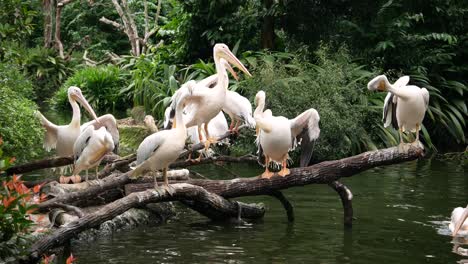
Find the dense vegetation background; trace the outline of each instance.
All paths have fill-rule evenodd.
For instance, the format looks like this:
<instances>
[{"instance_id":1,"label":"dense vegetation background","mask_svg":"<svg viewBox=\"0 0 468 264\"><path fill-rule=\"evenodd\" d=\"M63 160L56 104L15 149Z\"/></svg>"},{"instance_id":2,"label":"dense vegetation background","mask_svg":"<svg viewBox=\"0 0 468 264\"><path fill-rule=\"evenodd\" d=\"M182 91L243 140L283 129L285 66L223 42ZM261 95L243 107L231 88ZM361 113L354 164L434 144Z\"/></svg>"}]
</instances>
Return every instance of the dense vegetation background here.
<instances>
[{"instance_id":1,"label":"dense vegetation background","mask_svg":"<svg viewBox=\"0 0 468 264\"><path fill-rule=\"evenodd\" d=\"M212 46L218 42L225 42L243 61L254 76L231 84L231 88L252 99L259 89L267 91L267 106L277 115L292 117L313 106L320 112L322 135L315 148L314 160L337 158L369 149L398 144L397 131L382 128L380 118L384 94L367 92L366 84L373 76L385 73L393 81L402 75L410 75L412 84L427 88L431 93L430 107L425 120L422 134L425 145L434 150L445 151L463 150L466 146L468 51L468 2L447 0L378 0L369 1L335 0L331 1L241 0L192 0L188 1L166 0L128 1L124 0L63 1L2 0L0 4L0 120L0 135L5 139L4 154L25 160L38 157L42 138L40 127L33 115L35 109L59 111L70 109L65 92L69 85L79 85L99 115L109 112L119 115L139 105L160 120L169 97L183 83L191 79L199 79L213 73ZM231 148L234 155L254 151L253 140L247 133ZM123 27L129 23L136 27Z\"/></svg>"}]
</instances>

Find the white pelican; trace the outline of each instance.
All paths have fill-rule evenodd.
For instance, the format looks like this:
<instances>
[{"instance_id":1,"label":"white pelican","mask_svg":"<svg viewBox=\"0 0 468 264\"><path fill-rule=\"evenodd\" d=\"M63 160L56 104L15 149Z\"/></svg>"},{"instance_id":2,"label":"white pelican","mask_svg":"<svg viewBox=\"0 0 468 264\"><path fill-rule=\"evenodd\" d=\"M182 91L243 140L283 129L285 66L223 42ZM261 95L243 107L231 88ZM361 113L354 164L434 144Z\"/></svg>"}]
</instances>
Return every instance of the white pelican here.
<instances>
[{"instance_id":1,"label":"white pelican","mask_svg":"<svg viewBox=\"0 0 468 264\"><path fill-rule=\"evenodd\" d=\"M255 127L255 121L252 116L252 107L248 99L233 91L227 90L226 92L226 96L224 105L222 109L225 113L229 115L231 122L229 129L231 131L237 131L240 122L243 121L251 128ZM213 88L217 83L218 77L217 73L197 82L198 87L206 87ZM238 76L229 64L224 58L220 58L220 62L232 75L238 81ZM210 134L212 132L209 130Z\"/></svg>"},{"instance_id":2,"label":"white pelican","mask_svg":"<svg viewBox=\"0 0 468 264\"><path fill-rule=\"evenodd\" d=\"M232 91L227 91L225 100L225 104L222 110L228 114L231 120L230 126L228 130L237 132L239 124L243 120L248 127L255 128L255 121L252 115L252 107L250 101L236 92Z\"/></svg>"},{"instance_id":3,"label":"white pelican","mask_svg":"<svg viewBox=\"0 0 468 264\"><path fill-rule=\"evenodd\" d=\"M172 129L162 130L145 138L139 146L137 152L136 168L131 173L130 177L134 179L146 171L154 172L158 170L162 170L164 179L164 187L169 193L173 193L168 184L167 173L168 166L177 159L184 148L187 132L183 120L182 113L186 101L189 97L189 93L183 93L178 97L176 102L175 117ZM196 81L190 81L183 85L193 85ZM154 173L155 188L157 187L156 174Z\"/></svg>"},{"instance_id":4,"label":"white pelican","mask_svg":"<svg viewBox=\"0 0 468 264\"><path fill-rule=\"evenodd\" d=\"M159 131L155 123L154 117L150 115L146 115L144 119L144 123L147 128L152 132L150 133L155 133Z\"/></svg>"},{"instance_id":5,"label":"white pelican","mask_svg":"<svg viewBox=\"0 0 468 264\"><path fill-rule=\"evenodd\" d=\"M95 129L98 129L104 126L108 133L109 132L112 137L113 143L114 143L114 147L113 152L118 155L119 143L120 137L117 125L117 122L115 118L112 114L107 114L102 116L101 116L94 120L84 123L80 128L82 133L89 125L93 125Z\"/></svg>"},{"instance_id":6,"label":"white pelican","mask_svg":"<svg viewBox=\"0 0 468 264\"><path fill-rule=\"evenodd\" d=\"M228 131L228 124L223 112L219 112L219 113L216 117L212 119L208 126L208 130L210 134L214 137L218 138L224 135ZM197 144L206 140L206 136L202 133L201 137L198 133L197 125L191 127L187 128L187 133L189 140L190 144ZM169 129L172 125L173 118L170 117L171 108L167 107L165 111L165 115L164 126L165 129ZM187 114L183 113L183 119L185 120ZM188 158L188 160L191 160L191 152ZM205 152L206 156L208 156L207 151L206 149ZM224 142L226 143L229 141L227 140ZM200 150L199 153L203 153ZM201 158L201 155L198 157Z\"/></svg>"},{"instance_id":7,"label":"white pelican","mask_svg":"<svg viewBox=\"0 0 468 264\"><path fill-rule=\"evenodd\" d=\"M410 79L407 75L400 78L392 85L389 82L385 75L380 75L372 79L368 84L368 89L370 90L389 91L385 99L383 114L384 127L388 127L390 124L396 129L398 129L400 136L400 144L403 144L403 132L408 131L417 133L414 143L422 147L422 145L419 141L419 131L429 104L429 93L426 88L422 88L412 85L407 85Z\"/></svg>"},{"instance_id":8,"label":"white pelican","mask_svg":"<svg viewBox=\"0 0 468 264\"><path fill-rule=\"evenodd\" d=\"M114 149L114 142L111 135L106 128L107 127L102 126L96 129L94 125L88 125L80 135L76 141L74 145L74 159L75 161L74 166L73 175L77 175L83 170L87 170L94 167L96 168L96 177L98 178L97 168L102 160L106 154L111 153ZM86 181L88 181L88 171L86 171Z\"/></svg>"},{"instance_id":9,"label":"white pelican","mask_svg":"<svg viewBox=\"0 0 468 264\"><path fill-rule=\"evenodd\" d=\"M77 102L78 102L91 114L92 118L97 119L96 114L82 94L81 90L78 87L72 86L68 88L68 98L73 110L72 121L67 125L63 125L59 126L54 124L48 120L38 110L35 115L39 118L42 125L46 130L43 147L48 151L55 148L58 156L69 156L73 155L73 146L80 133L80 127L81 117L80 108ZM63 168L61 168L62 174L63 172Z\"/></svg>"},{"instance_id":10,"label":"white pelican","mask_svg":"<svg viewBox=\"0 0 468 264\"><path fill-rule=\"evenodd\" d=\"M273 176L268 167L270 161L281 163L282 169L278 174L283 177L291 173L287 167L288 152L296 146L299 141L302 145L302 152L300 160L300 166L307 166L312 154L312 146L313 140L317 139L320 133L319 124L320 117L317 111L312 108L302 113L294 119L290 120L281 116L273 116L270 110L263 111L265 104L265 92L259 91L256 95L255 102L257 106L254 116L258 133L257 143L259 144L259 156L265 155L265 171L262 175L262 178L269 178Z\"/></svg>"},{"instance_id":11,"label":"white pelican","mask_svg":"<svg viewBox=\"0 0 468 264\"><path fill-rule=\"evenodd\" d=\"M198 126L198 133L201 135L202 124L207 138L205 142L205 148L208 149L210 144L216 142L215 138L210 135L207 128L210 122L222 109L225 102L226 92L228 85L228 78L225 65L220 61L222 57L227 61L240 69L249 76L251 75L241 62L236 58L225 44L216 44L213 49L213 54L217 72L217 78L216 85L212 88L211 88L193 83L191 84L197 86L196 89L191 89L191 95L193 99L188 107L190 110L187 116L187 120L186 127ZM172 108L174 109L174 102L173 100Z\"/></svg>"},{"instance_id":12,"label":"white pelican","mask_svg":"<svg viewBox=\"0 0 468 264\"><path fill-rule=\"evenodd\" d=\"M451 219L451 221L449 225L449 228L452 232L452 236L456 236L458 234L462 236L468 236L468 204L466 208L459 207L455 208L452 212Z\"/></svg>"}]
</instances>

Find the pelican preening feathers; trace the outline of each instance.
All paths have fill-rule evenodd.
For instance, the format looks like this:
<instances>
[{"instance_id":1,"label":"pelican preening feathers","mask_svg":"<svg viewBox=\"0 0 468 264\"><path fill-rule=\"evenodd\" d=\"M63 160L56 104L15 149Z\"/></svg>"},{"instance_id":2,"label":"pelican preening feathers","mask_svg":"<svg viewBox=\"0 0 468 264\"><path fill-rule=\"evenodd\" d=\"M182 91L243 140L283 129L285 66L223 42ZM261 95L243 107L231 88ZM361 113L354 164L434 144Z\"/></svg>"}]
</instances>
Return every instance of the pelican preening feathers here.
<instances>
[{"instance_id":1,"label":"pelican preening feathers","mask_svg":"<svg viewBox=\"0 0 468 264\"><path fill-rule=\"evenodd\" d=\"M312 108L304 112L295 118L290 120L281 116L273 116L270 110L263 111L265 104L265 92L259 91L256 96L255 101L257 108L255 109L254 116L256 122L258 137L257 141L259 146L259 159L264 154L265 167L265 171L262 175L263 178L269 178L273 176L268 167L271 161L281 163L282 168L278 175L285 176L291 173L287 167L288 152L296 147L297 142L302 144L302 152L300 166L307 166L310 160L312 153L312 142L318 138L320 133L319 124L320 118L318 112Z\"/></svg>"},{"instance_id":2,"label":"pelican preening feathers","mask_svg":"<svg viewBox=\"0 0 468 264\"><path fill-rule=\"evenodd\" d=\"M449 226L450 231L452 232L452 236L458 236L456 235L464 236L468 236L468 204L466 208L459 207L455 208L452 212L451 219Z\"/></svg>"},{"instance_id":3,"label":"pelican preening feathers","mask_svg":"<svg viewBox=\"0 0 468 264\"><path fill-rule=\"evenodd\" d=\"M383 116L384 126L387 127L391 124L396 129L398 129L400 136L400 143L403 144L403 132L407 131L416 133L416 138L414 143L422 146L419 141L419 133L429 102L429 93L426 88L422 88L412 85L408 85L410 79L408 76L404 76L398 79L394 84L390 84L386 76L384 75L380 75L372 79L368 84L368 90L388 91L384 104Z\"/></svg>"},{"instance_id":4,"label":"pelican preening feathers","mask_svg":"<svg viewBox=\"0 0 468 264\"><path fill-rule=\"evenodd\" d=\"M91 168L96 168L96 176L98 179L97 168L105 155L111 152L115 149L115 143L111 134L106 128L105 126L96 127L95 124L90 124L84 129L76 141L74 145L74 166L73 175L78 175L82 170L87 170ZM86 171L86 181L88 181L88 172Z\"/></svg>"}]
</instances>

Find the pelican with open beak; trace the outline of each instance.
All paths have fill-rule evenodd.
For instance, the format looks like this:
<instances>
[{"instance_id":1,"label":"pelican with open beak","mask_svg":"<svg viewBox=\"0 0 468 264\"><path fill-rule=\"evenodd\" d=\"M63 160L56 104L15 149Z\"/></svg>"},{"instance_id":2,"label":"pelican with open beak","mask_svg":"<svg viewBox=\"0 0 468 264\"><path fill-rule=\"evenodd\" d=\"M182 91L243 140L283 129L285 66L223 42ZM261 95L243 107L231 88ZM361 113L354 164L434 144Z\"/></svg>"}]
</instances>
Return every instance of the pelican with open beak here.
<instances>
[{"instance_id":1,"label":"pelican with open beak","mask_svg":"<svg viewBox=\"0 0 468 264\"><path fill-rule=\"evenodd\" d=\"M197 126L201 142L203 140L201 131L203 126L204 131L207 138L205 142L205 149L209 148L210 144L215 143L216 139L209 133L208 128L209 123L213 118L217 116L224 106L229 82L226 68L221 59L225 60L242 71L249 76L252 76L245 67L235 56L225 44L216 44L213 49L213 53L217 74L216 85L212 88L196 84L196 88L191 90L191 99L186 109L189 109L186 121L186 127ZM170 108L175 109L176 105L177 97L176 95Z\"/></svg>"}]
</instances>

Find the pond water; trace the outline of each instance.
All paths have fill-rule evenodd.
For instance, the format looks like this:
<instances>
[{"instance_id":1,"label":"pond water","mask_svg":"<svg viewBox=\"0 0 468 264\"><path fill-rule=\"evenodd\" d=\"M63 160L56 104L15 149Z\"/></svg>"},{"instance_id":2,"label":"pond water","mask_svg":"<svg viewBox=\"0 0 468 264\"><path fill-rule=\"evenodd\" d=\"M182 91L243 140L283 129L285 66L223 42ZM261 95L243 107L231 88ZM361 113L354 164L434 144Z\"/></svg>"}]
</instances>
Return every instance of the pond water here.
<instances>
[{"instance_id":1,"label":"pond water","mask_svg":"<svg viewBox=\"0 0 468 264\"><path fill-rule=\"evenodd\" d=\"M283 192L294 205L296 220L292 223L288 223L284 209L277 200L265 196L251 197L242 201L261 202L266 203L267 211L263 220L245 224L221 224L209 222L206 218L181 207L181 212L176 218L161 226L142 226L133 230L119 232L110 237L106 237L87 243L78 242L72 244L72 252L78 259L77 263L299 263L459 263L464 258L452 252L453 244L447 225L452 209L458 206L466 206L468 199L468 178L466 161L427 159L373 169L343 180L354 194L353 204L355 220L352 229L344 229L341 203L336 193L326 185L315 185L290 189ZM262 171L256 166L227 165L223 166L204 166L193 169L209 177L231 178L238 174L245 176L254 176Z\"/></svg>"}]
</instances>

